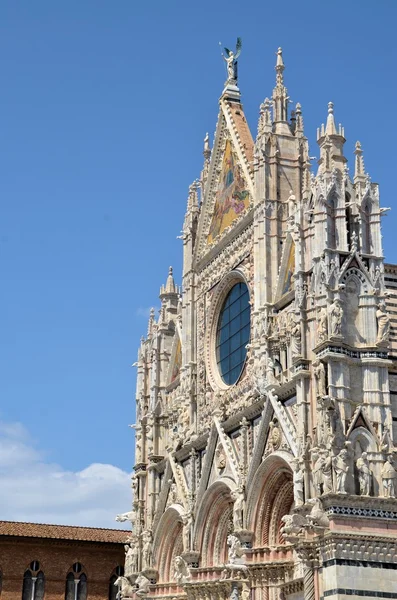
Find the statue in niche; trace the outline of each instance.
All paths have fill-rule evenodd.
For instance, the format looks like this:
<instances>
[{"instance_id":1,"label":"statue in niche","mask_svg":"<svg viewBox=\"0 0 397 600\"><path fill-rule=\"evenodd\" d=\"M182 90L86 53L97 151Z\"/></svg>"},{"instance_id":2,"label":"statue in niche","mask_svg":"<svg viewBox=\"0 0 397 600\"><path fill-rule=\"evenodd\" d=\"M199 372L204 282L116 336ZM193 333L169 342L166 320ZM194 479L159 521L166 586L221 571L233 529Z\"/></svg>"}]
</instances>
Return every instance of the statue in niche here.
<instances>
[{"instance_id":1,"label":"statue in niche","mask_svg":"<svg viewBox=\"0 0 397 600\"><path fill-rule=\"evenodd\" d=\"M177 487L175 482L171 480L170 479L169 498L169 502L170 504L174 504L177 503Z\"/></svg>"},{"instance_id":2,"label":"statue in niche","mask_svg":"<svg viewBox=\"0 0 397 600\"><path fill-rule=\"evenodd\" d=\"M339 298L335 298L334 302L330 305L329 309L330 323L330 333L332 337L340 337L342 334L342 330L343 310L341 301Z\"/></svg>"},{"instance_id":3,"label":"statue in niche","mask_svg":"<svg viewBox=\"0 0 397 600\"><path fill-rule=\"evenodd\" d=\"M296 198L292 190L290 190L288 200L287 199L288 205L288 219L291 221L295 221L296 205Z\"/></svg>"},{"instance_id":4,"label":"statue in niche","mask_svg":"<svg viewBox=\"0 0 397 600\"><path fill-rule=\"evenodd\" d=\"M191 538L193 523L193 515L192 510L188 510L181 516L183 527L182 534L184 551L187 552L191 550Z\"/></svg>"},{"instance_id":5,"label":"statue in niche","mask_svg":"<svg viewBox=\"0 0 397 600\"><path fill-rule=\"evenodd\" d=\"M153 455L154 447L154 417L151 413L147 417L146 431L147 451L149 456Z\"/></svg>"},{"instance_id":6,"label":"statue in niche","mask_svg":"<svg viewBox=\"0 0 397 600\"><path fill-rule=\"evenodd\" d=\"M397 495L397 472L394 466L393 459L392 455L388 455L387 459L382 468L381 473L382 482L384 490L384 497L395 498Z\"/></svg>"},{"instance_id":7,"label":"statue in niche","mask_svg":"<svg viewBox=\"0 0 397 600\"><path fill-rule=\"evenodd\" d=\"M175 566L175 570L174 577L176 582L180 584L186 583L191 577L187 562L180 556L176 556L174 562Z\"/></svg>"},{"instance_id":8,"label":"statue in niche","mask_svg":"<svg viewBox=\"0 0 397 600\"><path fill-rule=\"evenodd\" d=\"M243 521L243 517L245 505L245 499L244 486L240 485L239 487L231 492L231 496L233 503L233 526L235 531L241 530L244 528Z\"/></svg>"},{"instance_id":9,"label":"statue in niche","mask_svg":"<svg viewBox=\"0 0 397 600\"><path fill-rule=\"evenodd\" d=\"M381 346L389 344L390 328L390 317L387 311L385 302L381 301L378 305L378 308L376 312L377 323L378 327L378 331L376 343L377 346Z\"/></svg>"},{"instance_id":10,"label":"statue in niche","mask_svg":"<svg viewBox=\"0 0 397 600\"><path fill-rule=\"evenodd\" d=\"M215 459L215 464L217 468L220 473L223 472L226 467L226 456L222 445L220 444L219 444L216 450Z\"/></svg>"},{"instance_id":11,"label":"statue in niche","mask_svg":"<svg viewBox=\"0 0 397 600\"><path fill-rule=\"evenodd\" d=\"M269 425L269 443L270 447L273 451L277 450L280 446L281 445L282 437L280 429L278 426L278 422L277 420L273 420Z\"/></svg>"},{"instance_id":12,"label":"statue in niche","mask_svg":"<svg viewBox=\"0 0 397 600\"><path fill-rule=\"evenodd\" d=\"M348 459L348 453L346 449L342 449L337 456L332 458L332 463L335 475L335 492L344 494L347 493L346 484L347 474L349 470Z\"/></svg>"},{"instance_id":13,"label":"statue in niche","mask_svg":"<svg viewBox=\"0 0 397 600\"><path fill-rule=\"evenodd\" d=\"M315 380L316 396L317 398L321 398L327 395L326 382L326 373L324 363L317 359L317 360L313 361L314 376Z\"/></svg>"},{"instance_id":14,"label":"statue in niche","mask_svg":"<svg viewBox=\"0 0 397 600\"><path fill-rule=\"evenodd\" d=\"M326 450L322 450L321 452L323 460L321 465L322 479L323 486L322 493L325 494L333 492L332 468L332 457L330 453Z\"/></svg>"},{"instance_id":15,"label":"statue in niche","mask_svg":"<svg viewBox=\"0 0 397 600\"><path fill-rule=\"evenodd\" d=\"M302 347L301 339L301 328L299 316L297 313L293 312L291 313L290 322L291 344L291 353L292 357L301 356L301 345Z\"/></svg>"},{"instance_id":16,"label":"statue in niche","mask_svg":"<svg viewBox=\"0 0 397 600\"><path fill-rule=\"evenodd\" d=\"M323 489L323 474L322 469L324 458L322 451L316 447L312 449L313 471L312 469L313 477L313 481L317 496L321 496Z\"/></svg>"},{"instance_id":17,"label":"statue in niche","mask_svg":"<svg viewBox=\"0 0 397 600\"><path fill-rule=\"evenodd\" d=\"M295 506L302 506L304 503L304 474L303 470L300 465L298 459L296 459L292 461L291 460L293 471L294 500Z\"/></svg>"},{"instance_id":18,"label":"statue in niche","mask_svg":"<svg viewBox=\"0 0 397 600\"><path fill-rule=\"evenodd\" d=\"M360 495L370 496L372 476L372 472L369 466L369 463L366 452L363 452L360 458L358 458L356 462L356 466L358 474L359 490Z\"/></svg>"},{"instance_id":19,"label":"statue in niche","mask_svg":"<svg viewBox=\"0 0 397 600\"><path fill-rule=\"evenodd\" d=\"M328 336L328 318L327 313L325 308L322 308L319 315L317 322L317 331L318 343L321 343L327 340Z\"/></svg>"},{"instance_id":20,"label":"statue in niche","mask_svg":"<svg viewBox=\"0 0 397 600\"><path fill-rule=\"evenodd\" d=\"M145 530L142 534L142 538L143 544L142 551L143 563L145 569L151 567L152 561L152 534L150 530Z\"/></svg>"}]
</instances>

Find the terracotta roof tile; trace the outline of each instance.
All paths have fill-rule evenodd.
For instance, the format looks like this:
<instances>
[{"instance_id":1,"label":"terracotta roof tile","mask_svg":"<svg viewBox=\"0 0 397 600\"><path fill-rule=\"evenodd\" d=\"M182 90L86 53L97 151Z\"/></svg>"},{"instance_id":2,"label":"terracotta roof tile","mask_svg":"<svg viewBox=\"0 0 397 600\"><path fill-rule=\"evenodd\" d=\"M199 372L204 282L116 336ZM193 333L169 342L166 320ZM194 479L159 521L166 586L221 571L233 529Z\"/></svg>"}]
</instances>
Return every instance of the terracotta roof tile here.
<instances>
[{"instance_id":1,"label":"terracotta roof tile","mask_svg":"<svg viewBox=\"0 0 397 600\"><path fill-rule=\"evenodd\" d=\"M116 543L123 543L126 539L128 535L131 535L131 531L125 530L85 527L31 523L7 521L0 521L0 536L32 537L84 541Z\"/></svg>"}]
</instances>

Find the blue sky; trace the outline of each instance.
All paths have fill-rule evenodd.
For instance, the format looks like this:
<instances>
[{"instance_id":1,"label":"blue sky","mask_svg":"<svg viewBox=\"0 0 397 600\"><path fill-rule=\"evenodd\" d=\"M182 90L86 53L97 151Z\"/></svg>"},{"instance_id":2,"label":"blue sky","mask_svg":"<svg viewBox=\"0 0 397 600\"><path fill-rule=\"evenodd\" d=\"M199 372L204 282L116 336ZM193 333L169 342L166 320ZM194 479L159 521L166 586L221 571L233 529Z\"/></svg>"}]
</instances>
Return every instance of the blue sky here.
<instances>
[{"instance_id":1,"label":"blue sky","mask_svg":"<svg viewBox=\"0 0 397 600\"><path fill-rule=\"evenodd\" d=\"M2 286L0 305L0 474L3 483L0 518L114 526L113 514L128 509L130 500L129 475L133 462L133 436L127 425L134 422L134 362L140 336L146 332L148 308L158 305L158 292L172 263L179 284L182 243L176 239L182 225L188 186L199 174L202 164L202 141L207 130L213 136L225 73L218 42L232 47L238 34L244 41L238 72L246 114L255 135L259 103L273 91L275 51L282 45L286 67L285 79L292 101L301 103L312 155L317 156L316 129L326 118L328 100L335 102L335 119L346 127L346 154L352 171L354 142L362 142L366 167L373 180L380 183L382 205L395 207L394 192L396 117L395 84L397 4L383 0L375 5L371 0L325 3L311 1L274 3L256 2L212 2L107 0L34 0L2 0L0 7L0 141L0 271ZM393 239L396 217L393 210L384 220L385 253L387 261L397 261ZM31 481L29 494L21 492L27 474Z\"/></svg>"}]
</instances>

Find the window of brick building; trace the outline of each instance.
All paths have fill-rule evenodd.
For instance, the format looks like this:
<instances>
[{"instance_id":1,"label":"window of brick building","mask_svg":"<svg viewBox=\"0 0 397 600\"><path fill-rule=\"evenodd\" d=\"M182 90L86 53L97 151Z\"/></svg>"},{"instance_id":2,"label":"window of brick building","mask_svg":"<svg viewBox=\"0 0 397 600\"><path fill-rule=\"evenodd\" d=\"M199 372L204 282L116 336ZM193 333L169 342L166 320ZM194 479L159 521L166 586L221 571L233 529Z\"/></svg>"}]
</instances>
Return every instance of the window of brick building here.
<instances>
[{"instance_id":1,"label":"window of brick building","mask_svg":"<svg viewBox=\"0 0 397 600\"><path fill-rule=\"evenodd\" d=\"M22 595L22 600L43 600L44 596L45 580L44 574L41 569L39 561L36 560L31 562L29 566L24 573Z\"/></svg>"},{"instance_id":2,"label":"window of brick building","mask_svg":"<svg viewBox=\"0 0 397 600\"><path fill-rule=\"evenodd\" d=\"M117 566L113 571L109 581L109 589L108 600L117 600L117 595L119 591L119 587L115 585L118 578L124 575L124 568L121 566Z\"/></svg>"},{"instance_id":3,"label":"window of brick building","mask_svg":"<svg viewBox=\"0 0 397 600\"><path fill-rule=\"evenodd\" d=\"M87 577L84 568L82 564L76 561L70 569L67 575L66 580L65 596L65 600L87 600Z\"/></svg>"}]
</instances>

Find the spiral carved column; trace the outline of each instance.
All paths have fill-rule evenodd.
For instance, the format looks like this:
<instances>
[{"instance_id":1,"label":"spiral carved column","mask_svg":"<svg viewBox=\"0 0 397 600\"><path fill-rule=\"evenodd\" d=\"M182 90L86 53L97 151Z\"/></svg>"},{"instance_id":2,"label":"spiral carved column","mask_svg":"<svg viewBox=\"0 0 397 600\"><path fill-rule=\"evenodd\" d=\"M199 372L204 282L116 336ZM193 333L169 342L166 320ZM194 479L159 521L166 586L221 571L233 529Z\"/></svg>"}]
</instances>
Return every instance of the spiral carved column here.
<instances>
[{"instance_id":1,"label":"spiral carved column","mask_svg":"<svg viewBox=\"0 0 397 600\"><path fill-rule=\"evenodd\" d=\"M309 566L304 566L304 578L303 576L304 583L304 600L315 600L315 590L314 573L314 569Z\"/></svg>"}]
</instances>

